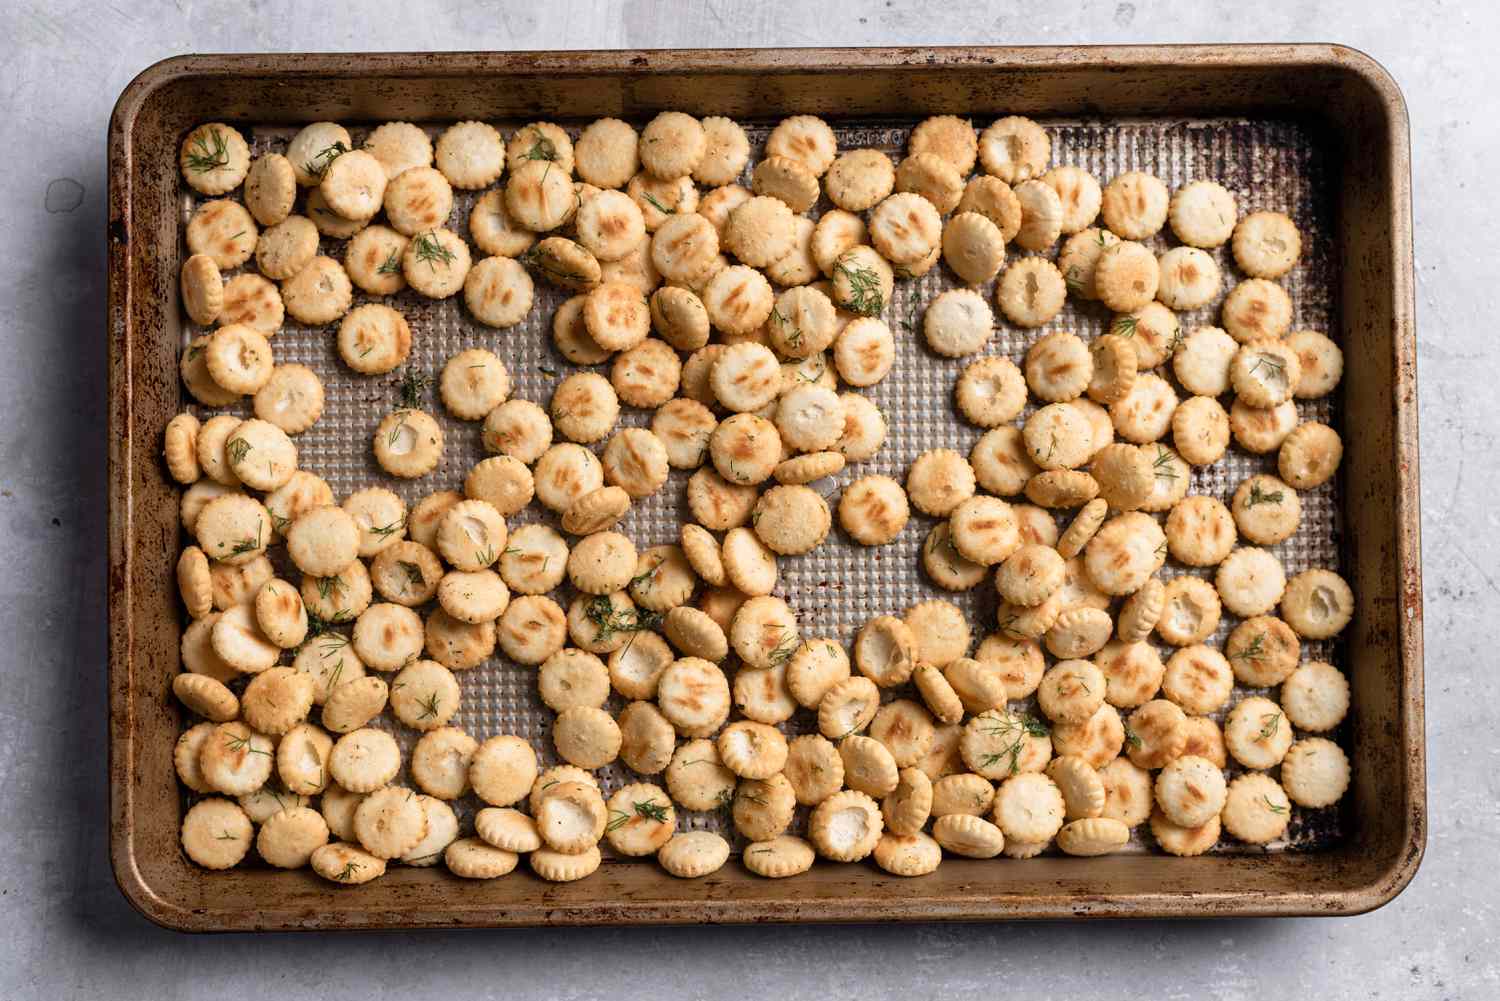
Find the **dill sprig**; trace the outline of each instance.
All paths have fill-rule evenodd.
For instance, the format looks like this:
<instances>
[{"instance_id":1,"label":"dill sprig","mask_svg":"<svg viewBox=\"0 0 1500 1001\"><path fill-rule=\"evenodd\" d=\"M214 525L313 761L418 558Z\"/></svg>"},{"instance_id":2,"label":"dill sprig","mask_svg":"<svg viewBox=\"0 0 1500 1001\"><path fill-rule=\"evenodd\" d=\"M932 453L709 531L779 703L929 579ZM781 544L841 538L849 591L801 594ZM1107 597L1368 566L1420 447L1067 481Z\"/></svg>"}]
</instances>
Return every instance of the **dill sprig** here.
<instances>
[{"instance_id":1,"label":"dill sprig","mask_svg":"<svg viewBox=\"0 0 1500 1001\"><path fill-rule=\"evenodd\" d=\"M383 263L379 265L376 270L378 274L400 274L402 270L399 251L394 247Z\"/></svg>"},{"instance_id":2,"label":"dill sprig","mask_svg":"<svg viewBox=\"0 0 1500 1001\"><path fill-rule=\"evenodd\" d=\"M266 750L260 749L253 746L252 737L241 737L229 736L226 741L226 746L229 750L234 751L245 750L249 753L271 756L271 752Z\"/></svg>"},{"instance_id":3,"label":"dill sprig","mask_svg":"<svg viewBox=\"0 0 1500 1001\"><path fill-rule=\"evenodd\" d=\"M1081 268L1075 265L1069 267L1064 277L1067 291L1077 297L1082 298L1087 290L1082 274Z\"/></svg>"},{"instance_id":4,"label":"dill sprig","mask_svg":"<svg viewBox=\"0 0 1500 1001\"><path fill-rule=\"evenodd\" d=\"M836 263L834 267L835 280L841 274L849 285L848 301L845 306L849 311L865 316L875 316L881 312L885 304L879 276L872 268L857 266L852 267L843 263Z\"/></svg>"},{"instance_id":5,"label":"dill sprig","mask_svg":"<svg viewBox=\"0 0 1500 1001\"><path fill-rule=\"evenodd\" d=\"M596 638L598 642L607 642L617 633L633 633L656 628L662 620L661 613L646 611L637 608L616 610L608 595L600 595L592 598L585 607L586 618L595 626L597 633Z\"/></svg>"},{"instance_id":6,"label":"dill sprig","mask_svg":"<svg viewBox=\"0 0 1500 1001\"><path fill-rule=\"evenodd\" d=\"M649 586L654 583L654 579L658 574L663 562L658 562L648 569L632 578L627 585L627 589L633 592L638 585Z\"/></svg>"},{"instance_id":7,"label":"dill sprig","mask_svg":"<svg viewBox=\"0 0 1500 1001\"><path fill-rule=\"evenodd\" d=\"M408 427L406 416L412 408L401 408L395 412L400 418L387 435L387 443L389 447L394 447L400 439L401 432Z\"/></svg>"},{"instance_id":8,"label":"dill sprig","mask_svg":"<svg viewBox=\"0 0 1500 1001\"><path fill-rule=\"evenodd\" d=\"M416 372L409 372L399 385L399 399L402 409L420 409L432 381L430 377L424 374Z\"/></svg>"},{"instance_id":9,"label":"dill sprig","mask_svg":"<svg viewBox=\"0 0 1500 1001\"><path fill-rule=\"evenodd\" d=\"M253 447L247 439L237 437L230 440L226 446L226 452L231 465L240 465Z\"/></svg>"},{"instance_id":10,"label":"dill sprig","mask_svg":"<svg viewBox=\"0 0 1500 1001\"><path fill-rule=\"evenodd\" d=\"M1279 729L1282 717L1282 712L1278 712L1263 714L1260 718L1262 727L1258 734L1259 739L1267 739L1274 735Z\"/></svg>"},{"instance_id":11,"label":"dill sprig","mask_svg":"<svg viewBox=\"0 0 1500 1001\"><path fill-rule=\"evenodd\" d=\"M1264 353L1258 353L1256 362L1251 366L1250 373L1255 373L1261 370L1263 365L1266 369L1267 374L1274 377L1284 375L1285 369L1285 362L1276 356Z\"/></svg>"},{"instance_id":12,"label":"dill sprig","mask_svg":"<svg viewBox=\"0 0 1500 1001\"><path fill-rule=\"evenodd\" d=\"M349 881L358 871L364 867L362 863L351 860L338 872L334 874L334 879L338 881Z\"/></svg>"},{"instance_id":13,"label":"dill sprig","mask_svg":"<svg viewBox=\"0 0 1500 1001\"><path fill-rule=\"evenodd\" d=\"M1121 314L1115 318L1110 328L1110 332L1125 338L1130 338L1136 336L1138 325L1138 318L1130 314Z\"/></svg>"},{"instance_id":14,"label":"dill sprig","mask_svg":"<svg viewBox=\"0 0 1500 1001\"><path fill-rule=\"evenodd\" d=\"M263 523L257 518L257 529L254 537L247 537L236 542L230 553L231 557L257 551L262 548Z\"/></svg>"},{"instance_id":15,"label":"dill sprig","mask_svg":"<svg viewBox=\"0 0 1500 1001\"><path fill-rule=\"evenodd\" d=\"M227 143L221 131L216 128L211 128L208 135L200 134L195 136L186 154L187 167L195 173L205 173L228 165L228 152Z\"/></svg>"},{"instance_id":16,"label":"dill sprig","mask_svg":"<svg viewBox=\"0 0 1500 1001\"><path fill-rule=\"evenodd\" d=\"M675 208L666 206L648 192L642 192L642 197L661 213L667 215L671 215L675 214Z\"/></svg>"},{"instance_id":17,"label":"dill sprig","mask_svg":"<svg viewBox=\"0 0 1500 1001\"><path fill-rule=\"evenodd\" d=\"M337 687L344 667L344 659L341 657L326 680L324 686L324 691L330 693Z\"/></svg>"},{"instance_id":18,"label":"dill sprig","mask_svg":"<svg viewBox=\"0 0 1500 1001\"><path fill-rule=\"evenodd\" d=\"M961 572L961 566L959 562L962 558L950 534L946 533L940 537L936 532L929 537L928 550L936 557L939 549L946 550L946 555L942 558L952 573L956 575ZM1010 621L1014 622L1015 616L1012 616Z\"/></svg>"},{"instance_id":19,"label":"dill sprig","mask_svg":"<svg viewBox=\"0 0 1500 1001\"><path fill-rule=\"evenodd\" d=\"M322 600L327 601L343 593L346 587L340 575L317 578L316 583L319 596Z\"/></svg>"},{"instance_id":20,"label":"dill sprig","mask_svg":"<svg viewBox=\"0 0 1500 1001\"><path fill-rule=\"evenodd\" d=\"M407 519L403 517L383 526L372 526L367 530L372 534L384 538L404 528Z\"/></svg>"},{"instance_id":21,"label":"dill sprig","mask_svg":"<svg viewBox=\"0 0 1500 1001\"><path fill-rule=\"evenodd\" d=\"M569 270L561 266L549 255L542 253L534 246L516 258L523 266L535 269L558 284L575 283L588 280L588 275Z\"/></svg>"},{"instance_id":22,"label":"dill sprig","mask_svg":"<svg viewBox=\"0 0 1500 1001\"><path fill-rule=\"evenodd\" d=\"M656 822L663 823L669 819L667 808L653 800L643 802L634 803L636 814Z\"/></svg>"},{"instance_id":23,"label":"dill sprig","mask_svg":"<svg viewBox=\"0 0 1500 1001\"><path fill-rule=\"evenodd\" d=\"M422 711L418 717L419 720L431 719L435 719L439 716L440 696L438 692L434 691L424 700L419 700L418 704Z\"/></svg>"},{"instance_id":24,"label":"dill sprig","mask_svg":"<svg viewBox=\"0 0 1500 1001\"><path fill-rule=\"evenodd\" d=\"M784 665L792 658L800 647L800 639L793 630L783 630L777 646L771 650L768 656L768 663L773 667Z\"/></svg>"},{"instance_id":25,"label":"dill sprig","mask_svg":"<svg viewBox=\"0 0 1500 1001\"><path fill-rule=\"evenodd\" d=\"M420 263L427 263L430 269L435 270L439 263L446 269L456 258L456 253L443 245L432 231L414 237L412 243L416 260Z\"/></svg>"},{"instance_id":26,"label":"dill sprig","mask_svg":"<svg viewBox=\"0 0 1500 1001\"><path fill-rule=\"evenodd\" d=\"M610 819L606 827L606 831L613 831L628 823L636 816L658 823L666 823L669 819L666 807L653 800L634 802L633 812L617 809L610 809Z\"/></svg>"},{"instance_id":27,"label":"dill sprig","mask_svg":"<svg viewBox=\"0 0 1500 1001\"><path fill-rule=\"evenodd\" d=\"M325 658L349 643L348 637L333 630L335 626L350 624L353 620L352 609L342 609L329 618L324 618L309 610L307 612L308 630L304 645L316 639Z\"/></svg>"},{"instance_id":28,"label":"dill sprig","mask_svg":"<svg viewBox=\"0 0 1500 1001\"><path fill-rule=\"evenodd\" d=\"M1289 811L1287 807L1276 803L1270 800L1268 796L1263 795L1262 799L1268 809L1274 814L1283 815Z\"/></svg>"},{"instance_id":29,"label":"dill sprig","mask_svg":"<svg viewBox=\"0 0 1500 1001\"><path fill-rule=\"evenodd\" d=\"M425 576L420 566L414 562L406 561L398 561L398 566L404 573L410 585L418 588L425 587L426 583Z\"/></svg>"},{"instance_id":30,"label":"dill sprig","mask_svg":"<svg viewBox=\"0 0 1500 1001\"><path fill-rule=\"evenodd\" d=\"M1252 482L1250 492L1244 505L1245 508L1250 508L1262 503L1277 504L1281 503L1284 498L1283 491L1266 492L1262 490L1258 482Z\"/></svg>"},{"instance_id":31,"label":"dill sprig","mask_svg":"<svg viewBox=\"0 0 1500 1001\"><path fill-rule=\"evenodd\" d=\"M793 347L800 347L803 337L803 333L799 327L793 324L787 316L781 312L779 306L772 309L772 318L783 331L790 327L791 332L785 335L786 344Z\"/></svg>"},{"instance_id":32,"label":"dill sprig","mask_svg":"<svg viewBox=\"0 0 1500 1001\"><path fill-rule=\"evenodd\" d=\"M794 369L799 380L815 386L827 371L826 362L817 361L816 367L809 371L805 371L804 367L807 363L816 361L816 356L802 360ZM706 446L712 432L703 432Z\"/></svg>"},{"instance_id":33,"label":"dill sprig","mask_svg":"<svg viewBox=\"0 0 1500 1001\"><path fill-rule=\"evenodd\" d=\"M1158 446L1158 454L1153 463L1156 478L1161 479L1177 480L1180 475L1173 461L1173 454L1162 446Z\"/></svg>"},{"instance_id":34,"label":"dill sprig","mask_svg":"<svg viewBox=\"0 0 1500 1001\"><path fill-rule=\"evenodd\" d=\"M916 334L918 324L917 317L922 305L920 301L913 301L906 318L902 324L903 329L908 333Z\"/></svg>"},{"instance_id":35,"label":"dill sprig","mask_svg":"<svg viewBox=\"0 0 1500 1001\"><path fill-rule=\"evenodd\" d=\"M310 161L304 162L304 169L306 173L320 178L323 177L331 163L344 153L349 152L350 148L340 140L320 150Z\"/></svg>"},{"instance_id":36,"label":"dill sprig","mask_svg":"<svg viewBox=\"0 0 1500 1001\"><path fill-rule=\"evenodd\" d=\"M1264 647L1265 633L1258 633L1244 649L1233 654L1231 659L1258 660L1265 654Z\"/></svg>"},{"instance_id":37,"label":"dill sprig","mask_svg":"<svg viewBox=\"0 0 1500 1001\"><path fill-rule=\"evenodd\" d=\"M1027 737L1045 737L1051 733L1044 723L1032 716L1016 716L1007 714L1002 716L986 718L980 729L982 733L999 736L1003 740L1011 741L997 752L986 755L980 766L986 768L1000 761L1007 761L1007 772L1014 775L1019 769L1019 756L1024 748Z\"/></svg>"},{"instance_id":38,"label":"dill sprig","mask_svg":"<svg viewBox=\"0 0 1500 1001\"><path fill-rule=\"evenodd\" d=\"M554 143L535 127L530 127L525 131L529 131L536 137L532 146L521 155L521 159L532 160L544 160L554 162L558 160L559 154Z\"/></svg>"}]
</instances>

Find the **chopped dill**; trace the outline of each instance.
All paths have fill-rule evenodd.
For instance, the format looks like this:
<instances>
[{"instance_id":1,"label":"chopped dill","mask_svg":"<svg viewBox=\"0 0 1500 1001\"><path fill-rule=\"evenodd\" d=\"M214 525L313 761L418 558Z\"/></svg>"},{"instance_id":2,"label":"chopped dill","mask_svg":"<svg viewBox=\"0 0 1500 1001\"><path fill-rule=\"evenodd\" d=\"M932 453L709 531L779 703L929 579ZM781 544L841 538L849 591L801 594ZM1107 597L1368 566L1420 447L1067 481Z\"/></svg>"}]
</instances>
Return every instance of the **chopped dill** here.
<instances>
[{"instance_id":1,"label":"chopped dill","mask_svg":"<svg viewBox=\"0 0 1500 1001\"><path fill-rule=\"evenodd\" d=\"M846 307L849 311L865 316L875 316L881 312L885 304L879 276L872 268L860 266L850 266L839 261L834 267L835 280L841 274L849 286Z\"/></svg>"},{"instance_id":2,"label":"chopped dill","mask_svg":"<svg viewBox=\"0 0 1500 1001\"><path fill-rule=\"evenodd\" d=\"M227 143L221 131L217 128L211 128L208 135L198 134L189 146L185 157L188 168L196 173L205 173L226 166L228 162L228 152Z\"/></svg>"}]
</instances>

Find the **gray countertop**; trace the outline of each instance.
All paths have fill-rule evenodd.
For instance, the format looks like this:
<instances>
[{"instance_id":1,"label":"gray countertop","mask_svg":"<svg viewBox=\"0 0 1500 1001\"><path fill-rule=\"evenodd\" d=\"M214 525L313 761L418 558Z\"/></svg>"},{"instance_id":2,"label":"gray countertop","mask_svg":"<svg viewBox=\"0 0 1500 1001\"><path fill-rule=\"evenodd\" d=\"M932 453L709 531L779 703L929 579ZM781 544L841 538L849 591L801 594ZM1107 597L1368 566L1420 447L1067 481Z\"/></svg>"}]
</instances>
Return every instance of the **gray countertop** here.
<instances>
[{"instance_id":1,"label":"gray countertop","mask_svg":"<svg viewBox=\"0 0 1500 1001\"><path fill-rule=\"evenodd\" d=\"M19 1L0 9L0 151L0 289L0 552L9 571L0 578L0 726L9 750L0 758L0 997L223 998L603 997L874 998L939 995L980 988L1026 998L1491 998L1500 996L1500 904L1500 755L1494 735L1500 679L1490 660L1500 611L1495 336L1479 300L1495 288L1497 214L1490 173L1500 154L1491 96L1500 90L1500 7L1482 2L1367 0L1096 2L790 4L632 0L619 4L367 3ZM105 128L116 94L144 65L169 55L199 51L1121 42L1339 41L1368 51L1389 68L1407 94L1413 130L1426 589L1430 830L1426 859L1410 889L1383 910L1357 918L1200 923L546 931L191 938L160 930L136 916L115 888L106 856L104 693Z\"/></svg>"}]
</instances>

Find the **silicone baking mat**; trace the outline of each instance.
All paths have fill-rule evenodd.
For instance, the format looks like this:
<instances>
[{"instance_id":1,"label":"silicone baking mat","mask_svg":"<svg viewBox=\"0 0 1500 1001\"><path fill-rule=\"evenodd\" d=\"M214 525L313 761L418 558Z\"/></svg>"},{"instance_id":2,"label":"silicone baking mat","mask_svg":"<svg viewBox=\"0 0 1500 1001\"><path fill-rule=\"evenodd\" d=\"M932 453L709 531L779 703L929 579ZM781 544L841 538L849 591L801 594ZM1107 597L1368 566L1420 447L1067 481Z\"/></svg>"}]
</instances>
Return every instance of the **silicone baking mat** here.
<instances>
[{"instance_id":1,"label":"silicone baking mat","mask_svg":"<svg viewBox=\"0 0 1500 1001\"><path fill-rule=\"evenodd\" d=\"M513 377L512 395L546 405L558 380L578 369L551 346L550 327L555 308L570 295L537 280L534 306L524 323L503 331L487 328L470 317L459 296L435 302L408 290L387 300L407 317L414 335L407 363L388 376L362 377L341 364L335 346L336 325L307 329L290 321L272 341L278 363L299 362L316 370L326 386L326 406L316 426L296 439L301 466L327 479L339 500L363 486L386 485L412 505L433 490L461 489L468 470L483 457L479 424L451 418L431 392L424 406L444 426L444 457L433 473L413 482L390 477L375 464L370 445L376 425L397 404L400 381L412 372L436 379L448 357L468 347L485 347L501 357ZM1171 190L1195 179L1215 179L1235 194L1241 214L1263 209L1287 212L1304 237L1301 260L1282 281L1292 297L1293 328L1337 332L1330 161L1311 125L1279 120L1082 121L1042 119L1053 143L1052 163L1082 166L1103 182L1126 170L1144 170L1160 176ZM930 598L944 598L964 609L976 644L995 627L995 596L990 580L966 593L945 592L932 584L920 568L920 549L936 520L916 512L894 543L873 549L856 544L836 524L825 543L804 557L780 557L777 592L796 611L804 638L830 636L849 646L862 622ZM972 359L945 359L927 349L920 334L921 304L959 282L940 264L920 279L899 281L883 316L896 335L896 362L889 377L863 392L885 413L890 432L878 455L814 485L835 509L841 487L866 474L882 473L903 482L912 459L937 446L967 452L983 431L961 419L952 402L953 381ZM535 670L497 655L459 676L462 704L452 722L480 740L499 733L518 734L533 743L543 767L559 762L548 733L553 715L537 698ZM1272 548L1290 576L1310 567L1341 568L1338 479L1302 494L1301 526L1292 538ZM686 511L684 471L674 470L666 488L633 506L620 528L640 548L676 541ZM1088 340L1106 331L1111 316L1101 305L1070 300L1060 315L1039 330L1021 330L1000 318L985 354L1003 354L1019 364L1032 341L1050 331L1069 330ZM1226 836L1215 851L1309 850L1334 844L1344 836L1340 809L1296 810L1285 840L1252 850ZM1239 483L1256 472L1275 473L1275 453L1256 457L1233 444L1223 460L1192 472L1189 492L1228 500ZM833 122L841 150L870 146L901 157L912 122ZM1218 297L1204 309L1178 314L1184 332L1217 322L1219 303L1241 277L1226 246L1212 252L1225 275ZM246 132L256 154L284 150L295 129L251 126ZM727 812L679 812L679 827L719 831L735 839ZM1300 420L1323 420L1340 429L1337 393L1320 401L1296 401ZM467 238L467 214L481 192L457 191L449 227ZM1303 659L1324 659L1348 670L1335 643L1303 643ZM617 763L597 772L604 793L639 778ZM408 755L419 735L384 714L373 725L392 731ZM746 123L755 163L771 123ZM790 734L816 730L812 712L801 711L783 727ZM621 426L649 426L651 412L622 406ZM535 503L508 522L558 521ZM466 829L479 803L470 795L454 804ZM1239 620L1226 612L1210 643L1218 647ZM1169 560L1161 575L1210 574ZM319 252L342 259L344 241L324 238ZM1150 834L1142 824L1129 850L1149 850ZM1160 253L1174 242L1165 231L1147 243ZM181 207L184 224L198 198L185 189ZM372 124L349 127L357 147ZM566 609L572 594L566 585L552 596ZM1251 694L1268 694L1237 686L1229 705ZM791 831L802 831L806 812L800 810ZM497 123L506 137L522 123ZM355 304L380 299L356 291ZM1161 371L1186 399L1166 365ZM910 693L897 688L883 694L888 699ZM563 123L575 138L582 123ZM608 708L616 712L624 703L615 695ZM993 301L993 282L980 289ZM1172 648L1158 644L1164 662ZM443 126L426 126L435 139ZM1060 526L1073 513L1058 512Z\"/></svg>"}]
</instances>

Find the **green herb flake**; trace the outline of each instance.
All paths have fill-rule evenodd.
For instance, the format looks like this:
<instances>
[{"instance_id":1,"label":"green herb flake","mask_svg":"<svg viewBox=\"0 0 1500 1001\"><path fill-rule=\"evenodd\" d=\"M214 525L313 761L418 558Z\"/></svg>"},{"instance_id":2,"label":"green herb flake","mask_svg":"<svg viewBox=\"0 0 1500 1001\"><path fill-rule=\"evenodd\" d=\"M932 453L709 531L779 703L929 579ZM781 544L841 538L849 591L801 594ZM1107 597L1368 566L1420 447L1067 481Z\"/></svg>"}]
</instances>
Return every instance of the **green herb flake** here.
<instances>
[{"instance_id":1,"label":"green herb flake","mask_svg":"<svg viewBox=\"0 0 1500 1001\"><path fill-rule=\"evenodd\" d=\"M1266 633L1257 633L1245 648L1231 655L1231 659L1250 660L1260 660L1264 655L1264 641L1266 637Z\"/></svg>"},{"instance_id":2,"label":"green herb flake","mask_svg":"<svg viewBox=\"0 0 1500 1001\"><path fill-rule=\"evenodd\" d=\"M372 534L380 537L385 538L396 532L401 531L405 526L405 518L403 517L383 526L373 526L367 530Z\"/></svg>"},{"instance_id":3,"label":"green herb flake","mask_svg":"<svg viewBox=\"0 0 1500 1001\"><path fill-rule=\"evenodd\" d=\"M659 212L665 215L671 215L675 214L675 208L666 206L651 194L643 191L641 197Z\"/></svg>"},{"instance_id":4,"label":"green herb flake","mask_svg":"<svg viewBox=\"0 0 1500 1001\"><path fill-rule=\"evenodd\" d=\"M1177 480L1180 475L1175 463L1173 453L1164 447L1158 445L1158 452L1152 466L1157 479Z\"/></svg>"},{"instance_id":5,"label":"green herb flake","mask_svg":"<svg viewBox=\"0 0 1500 1001\"><path fill-rule=\"evenodd\" d=\"M311 160L304 162L304 171L313 176L320 178L324 176L330 164L344 153L349 152L350 148L340 140L320 150Z\"/></svg>"},{"instance_id":6,"label":"green herb flake","mask_svg":"<svg viewBox=\"0 0 1500 1001\"><path fill-rule=\"evenodd\" d=\"M782 330L784 339L787 345L795 348L800 346L803 339L803 333L799 327L793 324L787 316L781 312L779 306L775 306L772 311L771 317ZM791 333L786 333L789 328Z\"/></svg>"},{"instance_id":7,"label":"green herb flake","mask_svg":"<svg viewBox=\"0 0 1500 1001\"><path fill-rule=\"evenodd\" d=\"M456 253L443 245L433 231L413 237L412 245L417 263L427 263L431 270L435 270L439 264L446 269L456 258Z\"/></svg>"},{"instance_id":8,"label":"green herb flake","mask_svg":"<svg viewBox=\"0 0 1500 1001\"><path fill-rule=\"evenodd\" d=\"M206 135L201 133L195 136L185 155L185 161L189 170L201 174L226 166L228 162L228 152L227 141L219 128L211 128Z\"/></svg>"},{"instance_id":9,"label":"green herb flake","mask_svg":"<svg viewBox=\"0 0 1500 1001\"><path fill-rule=\"evenodd\" d=\"M1254 507L1260 504L1281 504L1284 498L1284 493L1280 490L1272 492L1264 491L1258 481L1251 481L1249 494L1243 506L1246 509Z\"/></svg>"},{"instance_id":10,"label":"green herb flake","mask_svg":"<svg viewBox=\"0 0 1500 1001\"><path fill-rule=\"evenodd\" d=\"M1065 275L1065 284L1069 293L1080 298L1084 297L1087 290L1081 268L1075 265L1069 267Z\"/></svg>"},{"instance_id":11,"label":"green herb flake","mask_svg":"<svg viewBox=\"0 0 1500 1001\"><path fill-rule=\"evenodd\" d=\"M524 131L529 131L536 137L531 147L521 154L521 159L532 160L543 160L555 163L559 158L559 153L554 143L537 128L533 126Z\"/></svg>"},{"instance_id":12,"label":"green herb flake","mask_svg":"<svg viewBox=\"0 0 1500 1001\"><path fill-rule=\"evenodd\" d=\"M246 457L253 447L249 441L241 437L236 437L229 440L226 446L226 452L231 465L238 465L244 462Z\"/></svg>"},{"instance_id":13,"label":"green herb flake","mask_svg":"<svg viewBox=\"0 0 1500 1001\"><path fill-rule=\"evenodd\" d=\"M257 529L255 537L247 537L236 542L230 553L231 557L237 556L261 550L264 524L257 518Z\"/></svg>"},{"instance_id":14,"label":"green herb flake","mask_svg":"<svg viewBox=\"0 0 1500 1001\"><path fill-rule=\"evenodd\" d=\"M596 627L596 640L601 643L607 642L618 633L634 633L645 630L655 629L663 621L661 613L634 608L617 611L608 595L599 595L590 599L585 608L585 618Z\"/></svg>"},{"instance_id":15,"label":"green herb flake","mask_svg":"<svg viewBox=\"0 0 1500 1001\"><path fill-rule=\"evenodd\" d=\"M393 248L385 260L380 264L376 270L377 274L400 274L402 271L399 249Z\"/></svg>"},{"instance_id":16,"label":"green herb flake","mask_svg":"<svg viewBox=\"0 0 1500 1001\"><path fill-rule=\"evenodd\" d=\"M786 664L795 654L800 647L799 637L794 630L787 629L782 632L778 645L769 652L767 660L770 666L774 667Z\"/></svg>"},{"instance_id":17,"label":"green herb flake","mask_svg":"<svg viewBox=\"0 0 1500 1001\"><path fill-rule=\"evenodd\" d=\"M399 385L399 396L401 407L408 410L419 409L432 382L431 378L422 373L409 372Z\"/></svg>"},{"instance_id":18,"label":"green herb flake","mask_svg":"<svg viewBox=\"0 0 1500 1001\"><path fill-rule=\"evenodd\" d=\"M402 570L411 586L417 588L425 587L426 583L425 576L422 569L418 564L408 561L398 561L398 567Z\"/></svg>"},{"instance_id":19,"label":"green herb flake","mask_svg":"<svg viewBox=\"0 0 1500 1001\"><path fill-rule=\"evenodd\" d=\"M1041 720L1029 715L1022 716L1007 713L979 718L979 732L998 737L1002 742L1007 741L999 751L986 755L981 762L981 768L987 768L999 762L1007 762L1007 774L1016 774L1019 769L1019 755L1024 750L1027 737L1047 737L1051 732Z\"/></svg>"},{"instance_id":20,"label":"green herb flake","mask_svg":"<svg viewBox=\"0 0 1500 1001\"><path fill-rule=\"evenodd\" d=\"M834 266L834 278L843 277L848 286L847 298L844 304L849 311L865 316L874 316L879 314L886 305L879 276L872 268L865 266L852 266L838 261Z\"/></svg>"},{"instance_id":21,"label":"green herb flake","mask_svg":"<svg viewBox=\"0 0 1500 1001\"><path fill-rule=\"evenodd\" d=\"M1257 354L1256 360L1249 370L1252 375L1264 369L1268 377L1273 377L1285 376L1285 361L1275 355L1261 352Z\"/></svg>"},{"instance_id":22,"label":"green herb flake","mask_svg":"<svg viewBox=\"0 0 1500 1001\"><path fill-rule=\"evenodd\" d=\"M1274 736L1280 726L1282 718L1282 712L1278 712L1264 714L1259 718L1263 726L1258 733L1258 738L1264 740Z\"/></svg>"},{"instance_id":23,"label":"green herb flake","mask_svg":"<svg viewBox=\"0 0 1500 1001\"><path fill-rule=\"evenodd\" d=\"M232 751L244 750L248 753L264 755L268 757L272 757L272 752L257 748L253 745L251 737L242 737L228 736L226 740L226 747Z\"/></svg>"}]
</instances>

